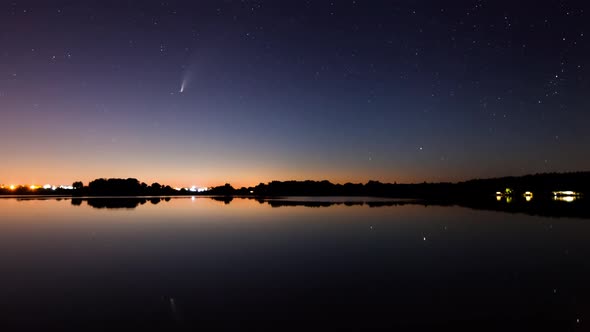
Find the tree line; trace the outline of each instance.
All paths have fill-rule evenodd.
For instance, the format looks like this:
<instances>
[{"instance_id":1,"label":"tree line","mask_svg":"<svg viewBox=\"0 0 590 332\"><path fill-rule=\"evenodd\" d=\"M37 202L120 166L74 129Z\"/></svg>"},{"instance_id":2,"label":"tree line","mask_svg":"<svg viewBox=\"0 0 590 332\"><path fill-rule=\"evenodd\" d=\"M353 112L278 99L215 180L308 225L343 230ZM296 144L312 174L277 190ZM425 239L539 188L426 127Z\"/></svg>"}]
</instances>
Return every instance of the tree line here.
<instances>
[{"instance_id":1,"label":"tree line","mask_svg":"<svg viewBox=\"0 0 590 332\"><path fill-rule=\"evenodd\" d=\"M159 196L192 195L243 196L265 197L288 196L364 196L431 199L466 199L486 197L494 195L498 192L506 193L508 188L511 196L521 196L526 192L533 192L536 198L550 197L554 191L572 191L584 194L590 193L590 172L572 172L570 173L547 173L514 177L508 177L485 179L477 179L455 183L425 183L412 184L382 183L378 181L370 181L365 184L358 183L335 184L326 180L322 181L273 181L250 187L235 188L230 184L214 187L205 192L199 193L191 192L185 189L177 190L167 185L162 185L156 182L149 185L134 178L121 179L115 178L106 179L102 178L91 181L86 187L81 181L73 182L73 190L31 189L27 187L20 187L12 190L5 188L0 190L0 194L8 195L28 195L35 194L39 195L90 196Z\"/></svg>"}]
</instances>

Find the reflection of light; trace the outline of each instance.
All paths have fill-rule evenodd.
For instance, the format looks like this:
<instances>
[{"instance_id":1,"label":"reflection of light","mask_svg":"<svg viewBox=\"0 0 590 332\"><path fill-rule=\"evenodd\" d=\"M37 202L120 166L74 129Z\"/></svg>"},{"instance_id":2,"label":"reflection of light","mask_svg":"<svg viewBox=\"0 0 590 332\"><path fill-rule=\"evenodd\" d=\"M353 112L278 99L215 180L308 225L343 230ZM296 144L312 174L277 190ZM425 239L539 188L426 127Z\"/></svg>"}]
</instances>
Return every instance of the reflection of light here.
<instances>
[{"instance_id":1,"label":"reflection of light","mask_svg":"<svg viewBox=\"0 0 590 332\"><path fill-rule=\"evenodd\" d=\"M575 201L578 198L575 196L554 196L554 200L558 201L571 202Z\"/></svg>"},{"instance_id":2,"label":"reflection of light","mask_svg":"<svg viewBox=\"0 0 590 332\"><path fill-rule=\"evenodd\" d=\"M512 198L513 197L510 196L506 197L506 201L507 203L511 203L512 202Z\"/></svg>"},{"instance_id":3,"label":"reflection of light","mask_svg":"<svg viewBox=\"0 0 590 332\"><path fill-rule=\"evenodd\" d=\"M502 200L502 196L501 195L497 195L496 197L497 201L501 201Z\"/></svg>"},{"instance_id":4,"label":"reflection of light","mask_svg":"<svg viewBox=\"0 0 590 332\"><path fill-rule=\"evenodd\" d=\"M195 196L192 196L191 199L193 201L195 201L196 197L195 199Z\"/></svg>"}]
</instances>

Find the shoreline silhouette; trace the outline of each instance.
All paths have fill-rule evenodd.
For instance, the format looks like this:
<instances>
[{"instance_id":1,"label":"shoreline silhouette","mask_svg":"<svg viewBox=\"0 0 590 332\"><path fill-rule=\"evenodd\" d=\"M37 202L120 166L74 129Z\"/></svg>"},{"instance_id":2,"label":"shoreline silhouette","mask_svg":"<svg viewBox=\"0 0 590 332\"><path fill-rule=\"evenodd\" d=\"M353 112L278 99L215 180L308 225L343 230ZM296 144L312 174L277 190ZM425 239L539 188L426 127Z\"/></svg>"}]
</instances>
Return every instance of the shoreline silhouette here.
<instances>
[{"instance_id":1,"label":"shoreline silhouette","mask_svg":"<svg viewBox=\"0 0 590 332\"><path fill-rule=\"evenodd\" d=\"M29 195L47 195L80 197L85 196L204 196L234 196L257 197L301 196L374 197L401 198L439 200L477 200L498 196L513 200L519 199L526 195L536 201L550 199L558 193L568 193L577 197L583 197L590 193L590 172L573 172L569 173L547 173L531 175L483 179L475 179L462 182L417 183L413 184L384 183L377 181L370 181L365 184L357 183L334 184L326 180L320 181L273 181L249 187L235 188L229 183L211 188L203 192L193 192L185 188L177 190L168 185L162 185L157 182L149 185L134 178L122 179L113 178L109 179L99 178L85 186L81 181L74 182L71 190L59 188L55 190L22 186L14 188L0 188L0 195L24 196Z\"/></svg>"}]
</instances>

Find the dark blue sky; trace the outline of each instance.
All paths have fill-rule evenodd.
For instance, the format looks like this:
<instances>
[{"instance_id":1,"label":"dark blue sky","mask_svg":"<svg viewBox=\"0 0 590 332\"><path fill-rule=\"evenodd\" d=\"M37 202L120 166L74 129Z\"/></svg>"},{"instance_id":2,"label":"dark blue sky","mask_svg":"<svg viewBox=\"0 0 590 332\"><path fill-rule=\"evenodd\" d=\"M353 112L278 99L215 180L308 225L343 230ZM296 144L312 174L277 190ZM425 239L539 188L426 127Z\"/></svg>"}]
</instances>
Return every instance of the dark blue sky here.
<instances>
[{"instance_id":1,"label":"dark blue sky","mask_svg":"<svg viewBox=\"0 0 590 332\"><path fill-rule=\"evenodd\" d=\"M328 179L335 182L364 182L370 179L392 182L453 181L479 177L590 169L589 104L590 4L578 1L225 1L14 1L2 3L0 13L0 84L1 148L0 183L66 183L103 177L131 177L177 185L251 185L276 179Z\"/></svg>"}]
</instances>

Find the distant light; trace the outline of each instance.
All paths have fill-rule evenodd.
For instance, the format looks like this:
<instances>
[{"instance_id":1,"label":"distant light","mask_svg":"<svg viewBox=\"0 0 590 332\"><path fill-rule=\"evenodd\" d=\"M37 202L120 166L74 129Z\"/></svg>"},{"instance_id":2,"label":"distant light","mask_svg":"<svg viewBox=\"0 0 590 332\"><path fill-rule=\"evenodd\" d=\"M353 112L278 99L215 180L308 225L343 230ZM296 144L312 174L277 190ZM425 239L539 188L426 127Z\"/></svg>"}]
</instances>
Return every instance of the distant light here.
<instances>
[{"instance_id":1,"label":"distant light","mask_svg":"<svg viewBox=\"0 0 590 332\"><path fill-rule=\"evenodd\" d=\"M501 201L502 200L502 196L501 195L497 195L496 197L497 201Z\"/></svg>"},{"instance_id":2,"label":"distant light","mask_svg":"<svg viewBox=\"0 0 590 332\"><path fill-rule=\"evenodd\" d=\"M496 192L496 196L502 196L502 192Z\"/></svg>"},{"instance_id":3,"label":"distant light","mask_svg":"<svg viewBox=\"0 0 590 332\"><path fill-rule=\"evenodd\" d=\"M553 196L576 196L580 195L579 193L572 191L556 191L552 193L555 195Z\"/></svg>"},{"instance_id":4,"label":"distant light","mask_svg":"<svg viewBox=\"0 0 590 332\"><path fill-rule=\"evenodd\" d=\"M525 199L527 202L531 201L533 197L533 193L529 191L527 191L524 193Z\"/></svg>"},{"instance_id":5,"label":"distant light","mask_svg":"<svg viewBox=\"0 0 590 332\"><path fill-rule=\"evenodd\" d=\"M53 187L49 184L47 184L43 186L43 189L50 189Z\"/></svg>"},{"instance_id":6,"label":"distant light","mask_svg":"<svg viewBox=\"0 0 590 332\"><path fill-rule=\"evenodd\" d=\"M32 190L34 190L38 188L34 185L31 185L29 188Z\"/></svg>"},{"instance_id":7,"label":"distant light","mask_svg":"<svg viewBox=\"0 0 590 332\"><path fill-rule=\"evenodd\" d=\"M192 186L189 190L189 191L194 192L198 191L197 190L196 186Z\"/></svg>"},{"instance_id":8,"label":"distant light","mask_svg":"<svg viewBox=\"0 0 590 332\"><path fill-rule=\"evenodd\" d=\"M12 190L16 189L15 185L10 185L9 189Z\"/></svg>"},{"instance_id":9,"label":"distant light","mask_svg":"<svg viewBox=\"0 0 590 332\"><path fill-rule=\"evenodd\" d=\"M183 189L179 187L177 187L173 188L177 191L181 191Z\"/></svg>"},{"instance_id":10,"label":"distant light","mask_svg":"<svg viewBox=\"0 0 590 332\"><path fill-rule=\"evenodd\" d=\"M197 191L200 192L204 192L208 191L208 188L206 187L200 187L202 188L198 188Z\"/></svg>"},{"instance_id":11,"label":"distant light","mask_svg":"<svg viewBox=\"0 0 590 332\"><path fill-rule=\"evenodd\" d=\"M251 190L250 193L253 194L255 192Z\"/></svg>"}]
</instances>

